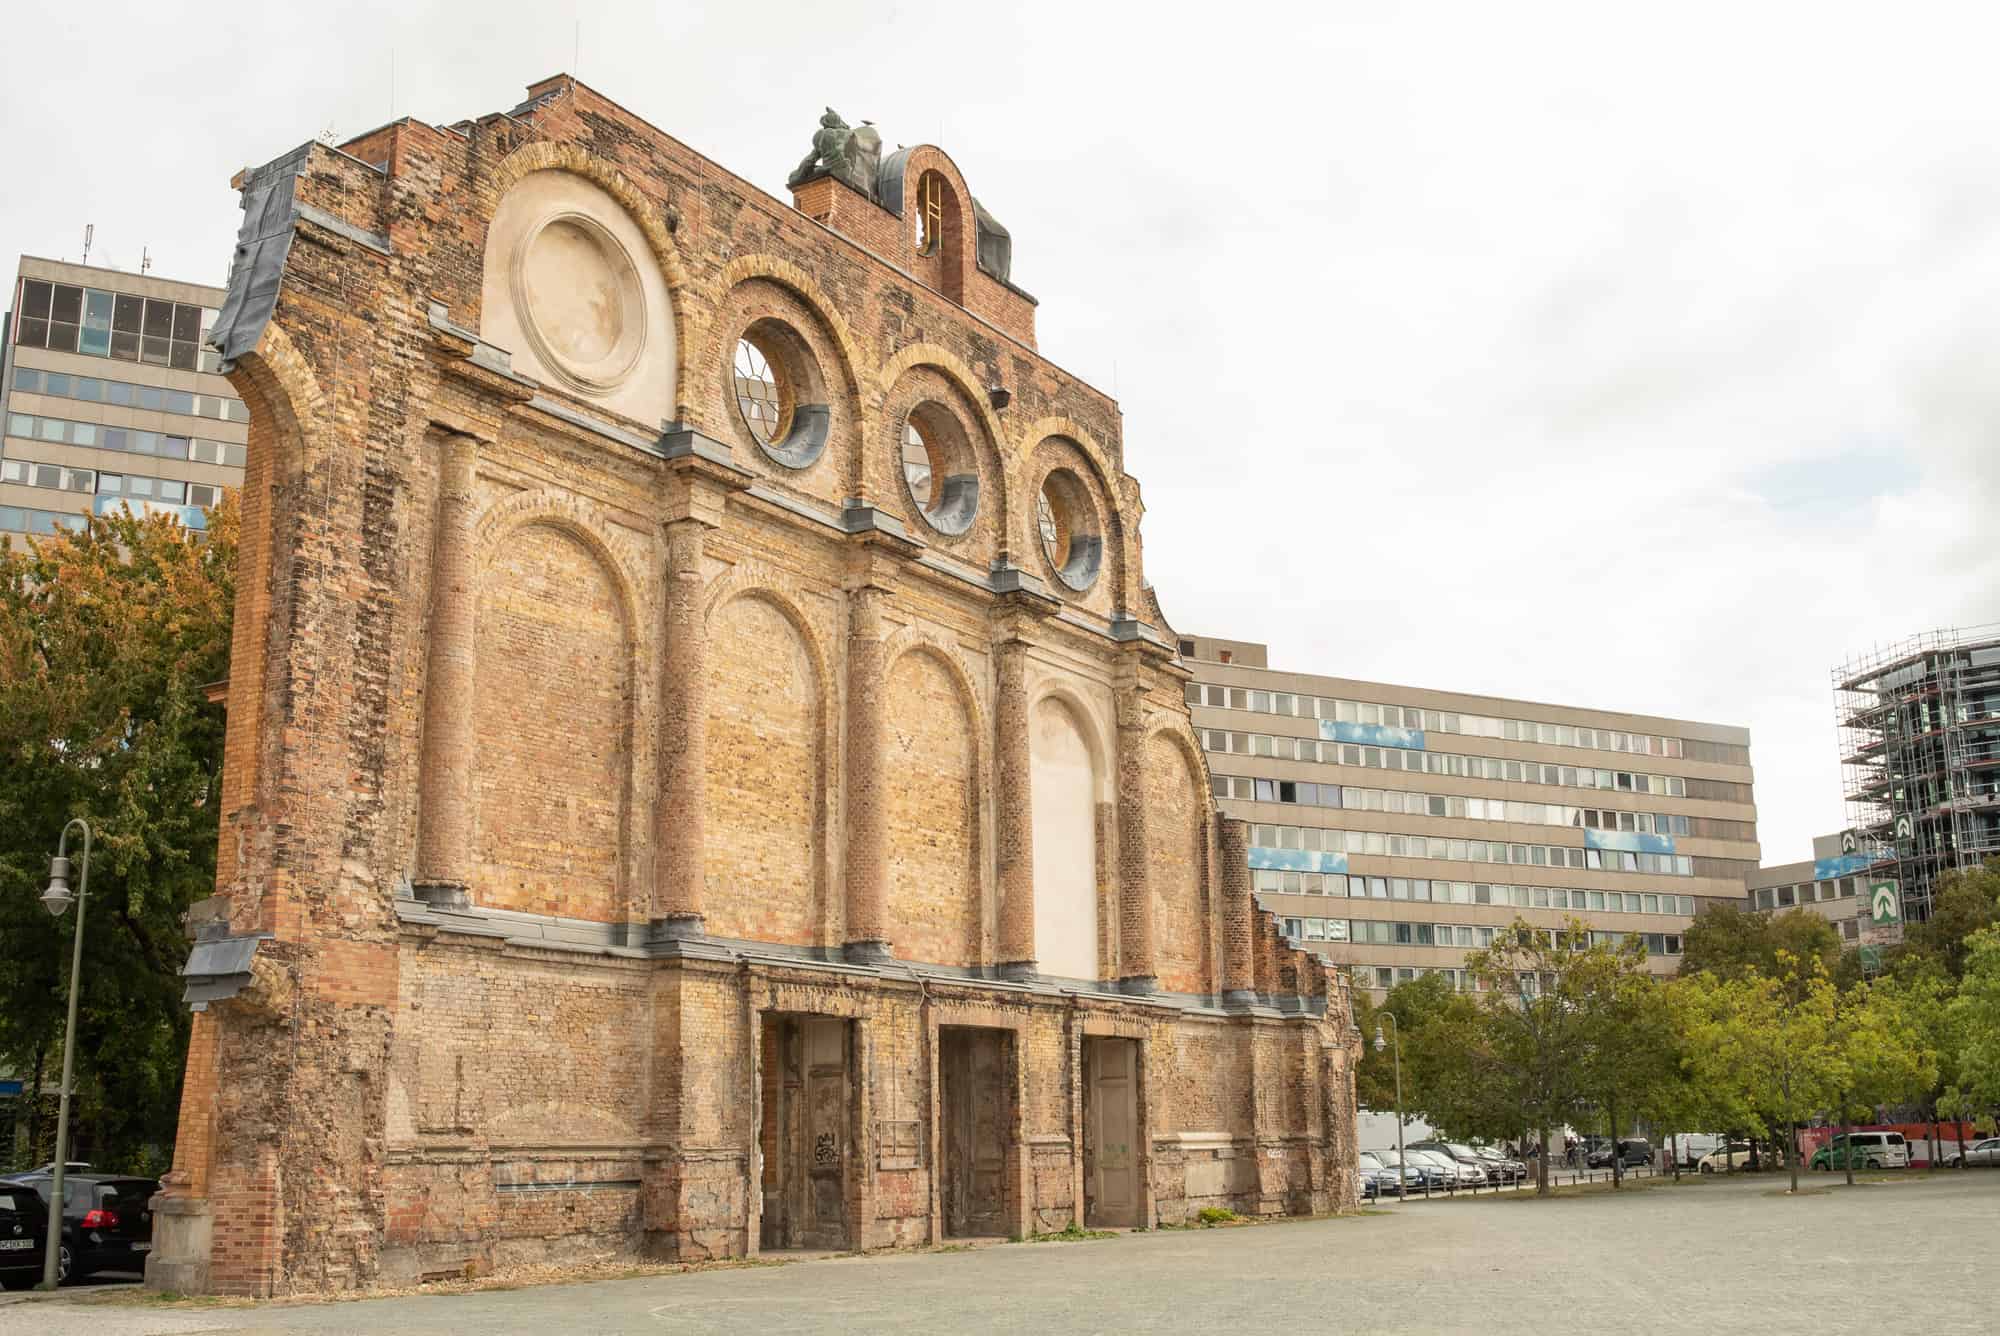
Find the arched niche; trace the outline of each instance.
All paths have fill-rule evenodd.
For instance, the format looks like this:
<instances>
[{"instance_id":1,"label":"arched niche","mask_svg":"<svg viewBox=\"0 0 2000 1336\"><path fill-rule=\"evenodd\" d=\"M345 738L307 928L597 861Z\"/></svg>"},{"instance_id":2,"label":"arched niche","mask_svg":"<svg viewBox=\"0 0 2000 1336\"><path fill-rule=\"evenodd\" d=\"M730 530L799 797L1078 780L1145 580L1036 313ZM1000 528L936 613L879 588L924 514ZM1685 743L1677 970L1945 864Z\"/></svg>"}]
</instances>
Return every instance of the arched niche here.
<instances>
[{"instance_id":1,"label":"arched niche","mask_svg":"<svg viewBox=\"0 0 2000 1336\"><path fill-rule=\"evenodd\" d=\"M1035 952L1038 972L1051 977L1094 980L1100 976L1097 832L1103 757L1083 707L1064 694L1043 695L1030 710L1030 779L1032 820Z\"/></svg>"}]
</instances>

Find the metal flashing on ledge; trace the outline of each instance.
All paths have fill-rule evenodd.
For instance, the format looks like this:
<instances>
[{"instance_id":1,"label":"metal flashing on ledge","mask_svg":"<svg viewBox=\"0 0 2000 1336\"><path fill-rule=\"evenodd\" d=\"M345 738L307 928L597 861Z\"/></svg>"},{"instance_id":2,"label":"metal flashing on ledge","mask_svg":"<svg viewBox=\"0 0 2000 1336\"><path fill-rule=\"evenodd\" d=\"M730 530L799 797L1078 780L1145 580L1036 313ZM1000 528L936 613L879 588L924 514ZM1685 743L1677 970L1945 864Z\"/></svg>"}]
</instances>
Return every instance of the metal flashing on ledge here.
<instances>
[{"instance_id":1,"label":"metal flashing on ledge","mask_svg":"<svg viewBox=\"0 0 2000 1336\"><path fill-rule=\"evenodd\" d=\"M919 543L900 518L896 515L854 498L844 500L838 526L845 532L851 534L878 532L909 543Z\"/></svg>"},{"instance_id":2,"label":"metal flashing on ledge","mask_svg":"<svg viewBox=\"0 0 2000 1336\"><path fill-rule=\"evenodd\" d=\"M989 583L994 592L1003 595L1018 595L1040 606L1046 611L1053 612L1062 606L1061 600L1051 592L1046 584L1031 572L1007 562L995 562L990 574Z\"/></svg>"},{"instance_id":3,"label":"metal flashing on ledge","mask_svg":"<svg viewBox=\"0 0 2000 1336\"><path fill-rule=\"evenodd\" d=\"M302 221L306 221L386 257L394 254L387 236L368 231L313 206L300 203L294 205L296 217Z\"/></svg>"},{"instance_id":4,"label":"metal flashing on ledge","mask_svg":"<svg viewBox=\"0 0 2000 1336\"><path fill-rule=\"evenodd\" d=\"M196 1012L205 1011L210 1003L235 997L252 979L252 966L259 943L274 937L269 931L233 936L205 929L195 943L181 973L185 981L183 1000Z\"/></svg>"},{"instance_id":5,"label":"metal flashing on ledge","mask_svg":"<svg viewBox=\"0 0 2000 1336\"><path fill-rule=\"evenodd\" d=\"M684 423L674 422L667 424L657 444L648 448L670 460L697 459L723 467L747 479L752 476L749 471L736 464L729 446Z\"/></svg>"}]
</instances>

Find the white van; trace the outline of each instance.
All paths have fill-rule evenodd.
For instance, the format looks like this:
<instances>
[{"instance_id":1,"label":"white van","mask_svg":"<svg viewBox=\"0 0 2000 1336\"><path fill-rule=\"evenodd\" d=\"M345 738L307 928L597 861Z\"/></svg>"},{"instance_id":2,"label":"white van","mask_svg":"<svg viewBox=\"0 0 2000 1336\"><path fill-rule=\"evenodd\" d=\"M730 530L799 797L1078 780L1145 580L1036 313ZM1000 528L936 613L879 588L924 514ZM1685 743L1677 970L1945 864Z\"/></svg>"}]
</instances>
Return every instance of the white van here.
<instances>
[{"instance_id":1,"label":"white van","mask_svg":"<svg viewBox=\"0 0 2000 1336\"><path fill-rule=\"evenodd\" d=\"M1909 1164L1908 1145L1900 1132L1860 1131L1847 1134L1835 1134L1828 1143L1813 1155L1809 1166L1814 1169L1843 1169L1847 1167L1849 1145L1854 1168L1907 1168Z\"/></svg>"}]
</instances>

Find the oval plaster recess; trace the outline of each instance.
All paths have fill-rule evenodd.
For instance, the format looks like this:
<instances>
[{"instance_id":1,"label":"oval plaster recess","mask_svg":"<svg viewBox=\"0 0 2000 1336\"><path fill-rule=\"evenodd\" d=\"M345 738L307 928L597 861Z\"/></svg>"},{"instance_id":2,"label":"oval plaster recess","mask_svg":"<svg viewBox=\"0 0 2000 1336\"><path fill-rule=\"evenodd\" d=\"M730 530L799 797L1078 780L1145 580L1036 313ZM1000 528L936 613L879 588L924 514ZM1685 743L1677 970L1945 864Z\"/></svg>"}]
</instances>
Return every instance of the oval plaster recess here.
<instances>
[{"instance_id":1,"label":"oval plaster recess","mask_svg":"<svg viewBox=\"0 0 2000 1336\"><path fill-rule=\"evenodd\" d=\"M645 231L616 198L594 182L572 172L551 168L528 173L503 197L488 226L483 271L480 337L509 354L515 373L650 427L662 427L675 416L678 338L670 293Z\"/></svg>"},{"instance_id":2,"label":"oval plaster recess","mask_svg":"<svg viewBox=\"0 0 2000 1336\"><path fill-rule=\"evenodd\" d=\"M547 219L524 239L515 266L517 302L526 317L524 328L543 360L560 375L588 392L601 393L618 387L632 374L646 343L647 307L635 264L620 242L592 219L577 213L563 213Z\"/></svg>"}]
</instances>

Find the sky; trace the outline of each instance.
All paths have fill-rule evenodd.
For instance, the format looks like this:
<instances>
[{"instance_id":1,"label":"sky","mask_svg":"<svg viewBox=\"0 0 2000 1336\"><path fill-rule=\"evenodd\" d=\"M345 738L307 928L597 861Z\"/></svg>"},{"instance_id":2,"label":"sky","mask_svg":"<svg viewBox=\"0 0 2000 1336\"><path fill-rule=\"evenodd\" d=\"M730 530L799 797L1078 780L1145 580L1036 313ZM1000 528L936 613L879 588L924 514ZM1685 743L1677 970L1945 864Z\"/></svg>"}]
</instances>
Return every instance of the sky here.
<instances>
[{"instance_id":1,"label":"sky","mask_svg":"<svg viewBox=\"0 0 2000 1336\"><path fill-rule=\"evenodd\" d=\"M1281 668L1747 726L1766 864L1809 858L1811 836L1844 826L1830 675L1835 664L1929 628L2000 622L2000 133L1991 72L2000 8L1968 4L1318 4L883 3L621 4L605 0L360 3L329 5L36 3L10 9L0 85L10 189L0 193L0 251L78 259L85 224L96 224L92 262L219 284L239 221L230 175L316 136L350 137L400 115L451 122L514 106L528 83L567 71L780 198L824 105L877 123L889 143L940 143L1015 239L1014 279L1037 296L1040 350L1122 401L1126 466L1143 484L1147 573L1178 631L1265 642Z\"/></svg>"}]
</instances>

